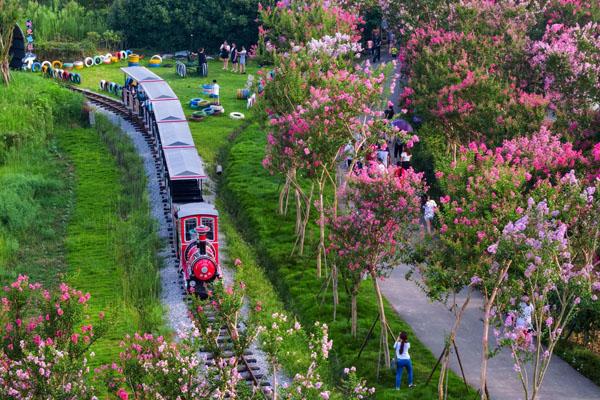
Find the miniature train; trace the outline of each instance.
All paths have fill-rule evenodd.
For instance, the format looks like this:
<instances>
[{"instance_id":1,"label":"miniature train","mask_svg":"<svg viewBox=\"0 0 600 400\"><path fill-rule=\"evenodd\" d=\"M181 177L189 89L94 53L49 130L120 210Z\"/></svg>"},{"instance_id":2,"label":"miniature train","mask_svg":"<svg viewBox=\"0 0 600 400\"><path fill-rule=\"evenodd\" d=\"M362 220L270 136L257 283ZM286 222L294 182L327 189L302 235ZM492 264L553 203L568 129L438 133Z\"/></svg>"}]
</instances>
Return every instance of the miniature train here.
<instances>
[{"instance_id":1,"label":"miniature train","mask_svg":"<svg viewBox=\"0 0 600 400\"><path fill-rule=\"evenodd\" d=\"M121 69L125 74L125 82L122 92L123 103L133 113L140 117L151 134L153 150L159 154L161 186L166 188L170 213L174 223L173 235L179 267L185 280L186 291L205 297L212 281L220 277L219 252L219 222L218 213L214 205L204 201L202 191L206 176L201 159L198 155L182 106L174 92L164 80L144 67L126 67Z\"/></svg>"}]
</instances>

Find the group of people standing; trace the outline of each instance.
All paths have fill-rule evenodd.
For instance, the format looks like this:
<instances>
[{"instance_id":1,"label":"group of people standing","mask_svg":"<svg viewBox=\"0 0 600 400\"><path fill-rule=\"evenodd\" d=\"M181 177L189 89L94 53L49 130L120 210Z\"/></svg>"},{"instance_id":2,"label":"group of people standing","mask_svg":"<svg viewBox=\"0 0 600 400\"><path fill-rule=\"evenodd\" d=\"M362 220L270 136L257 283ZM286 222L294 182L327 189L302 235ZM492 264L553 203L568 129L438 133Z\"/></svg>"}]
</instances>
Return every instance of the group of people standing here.
<instances>
[{"instance_id":1,"label":"group of people standing","mask_svg":"<svg viewBox=\"0 0 600 400\"><path fill-rule=\"evenodd\" d=\"M219 50L219 56L223 63L223 70L229 70L229 63L231 63L232 67L231 71L236 73L245 74L246 72L247 51L244 45L239 46L234 43L230 44L226 41L224 41Z\"/></svg>"}]
</instances>

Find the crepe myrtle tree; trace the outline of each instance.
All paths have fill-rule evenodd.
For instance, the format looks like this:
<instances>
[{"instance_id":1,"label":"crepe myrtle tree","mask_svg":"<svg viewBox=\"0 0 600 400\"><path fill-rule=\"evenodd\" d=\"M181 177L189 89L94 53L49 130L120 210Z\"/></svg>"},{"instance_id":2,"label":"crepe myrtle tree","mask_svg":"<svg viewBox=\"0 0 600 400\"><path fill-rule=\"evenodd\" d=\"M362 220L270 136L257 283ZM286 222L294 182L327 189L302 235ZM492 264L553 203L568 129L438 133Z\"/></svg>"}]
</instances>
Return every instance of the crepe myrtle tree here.
<instances>
[{"instance_id":1,"label":"crepe myrtle tree","mask_svg":"<svg viewBox=\"0 0 600 400\"><path fill-rule=\"evenodd\" d=\"M512 264L512 273L505 275L492 315L496 326L495 333L499 342L511 350L515 362L514 369L521 381L525 398L529 400L537 400L555 348L569 322L582 300L596 300L600 290L600 275L597 256L599 237L597 216L599 211L598 186L581 187L573 174L568 174L562 179L570 182L573 196L560 208L554 208L551 201L545 199L537 202L530 198L521 217L505 226L497 242L488 250L494 257L494 266L501 269L503 265ZM530 322L524 316L523 304L531 308ZM584 237L578 236L585 232Z\"/></svg>"},{"instance_id":2,"label":"crepe myrtle tree","mask_svg":"<svg viewBox=\"0 0 600 400\"><path fill-rule=\"evenodd\" d=\"M470 302L473 289L482 281L489 282L497 282L496 274L500 271L489 270L489 256L485 251L497 235L499 227L513 218L527 177L524 169L510 164L496 157L494 153L483 144L472 143L467 147L460 147L458 161L452 162L446 172L438 171L436 175L446 195L440 198L440 208L438 214L440 229L436 239L431 241L427 262L418 266L423 280L423 287L429 297L437 300L446 301L465 287L469 287L466 297L461 305L453 304L452 308L455 314L455 320L448 337L447 346L442 359L438 390L439 399L444 398L444 382L450 359L450 345L454 340L465 310ZM493 288L488 292L489 285L483 285L484 305L493 300Z\"/></svg>"},{"instance_id":3,"label":"crepe myrtle tree","mask_svg":"<svg viewBox=\"0 0 600 400\"><path fill-rule=\"evenodd\" d=\"M89 373L87 359L94 356L90 351L90 347L107 332L108 326L102 313L96 319L97 323L94 327L90 322L91 316L87 314L87 305L90 295L74 289L63 283L55 290L47 290L41 284L31 282L27 276L20 275L17 280L2 289L0 313L0 391L0 398L48 398L64 400L74 400L82 398L91 398L95 391L90 382L86 379Z\"/></svg>"},{"instance_id":4,"label":"crepe myrtle tree","mask_svg":"<svg viewBox=\"0 0 600 400\"><path fill-rule=\"evenodd\" d=\"M409 169L400 175L396 167L392 167L382 172L373 165L354 176L349 176L341 194L347 203L347 208L338 215L332 217L329 252L343 269L344 273L350 284L352 331L354 337L357 332L357 297L363 276L370 276L377 296L378 308L381 325L381 338L387 367L390 362L387 338L387 325L382 294L379 285L379 279L387 275L395 265L410 253L411 238L418 229L420 214L420 198L426 189L422 174Z\"/></svg>"},{"instance_id":5,"label":"crepe myrtle tree","mask_svg":"<svg viewBox=\"0 0 600 400\"><path fill-rule=\"evenodd\" d=\"M382 83L385 78L380 70L373 71L368 67L357 67L351 70L341 69L323 72L322 86L309 88L310 95L304 103L297 106L292 113L272 117L270 122L273 129L267 139L267 149L263 165L268 168L284 169L288 166L294 166L295 172L311 180L316 187L317 193L316 206L319 213L318 223L320 230L317 258L317 275L321 276L323 258L325 247L325 231L324 216L325 200L324 195L327 184L331 184L336 193L337 185L334 172L339 161L340 150L349 143L359 152L371 143L379 140L382 135L392 129L384 120L380 119L381 111L372 109L371 105L377 102L383 91ZM295 161L282 161L282 154ZM338 207L334 196L334 208ZM294 182L295 187L301 186Z\"/></svg>"},{"instance_id":6,"label":"crepe myrtle tree","mask_svg":"<svg viewBox=\"0 0 600 400\"><path fill-rule=\"evenodd\" d=\"M259 37L258 48L260 58L266 61L272 61L270 56L275 52L283 53L292 50L295 45L302 45L310 41L314 38L319 38L327 35L331 36L337 33L351 35L353 42L358 42L360 38L359 25L363 23L362 17L350 7L340 1L318 0L313 1L295 0L276 1L275 6L264 6L259 3Z\"/></svg>"}]
</instances>

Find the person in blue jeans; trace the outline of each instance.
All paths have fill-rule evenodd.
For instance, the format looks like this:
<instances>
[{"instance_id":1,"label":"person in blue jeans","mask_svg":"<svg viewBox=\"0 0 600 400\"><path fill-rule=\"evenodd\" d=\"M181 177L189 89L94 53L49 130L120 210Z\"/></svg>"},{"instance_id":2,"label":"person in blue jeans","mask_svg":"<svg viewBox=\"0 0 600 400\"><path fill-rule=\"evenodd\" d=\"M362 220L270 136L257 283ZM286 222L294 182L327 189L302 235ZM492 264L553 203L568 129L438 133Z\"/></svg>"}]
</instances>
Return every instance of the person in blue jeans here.
<instances>
[{"instance_id":1,"label":"person in blue jeans","mask_svg":"<svg viewBox=\"0 0 600 400\"><path fill-rule=\"evenodd\" d=\"M409 354L410 344L408 341L408 337L406 332L401 332L400 336L399 336L394 345L394 347L396 354L396 390L399 390L401 385L403 371L406 367L408 374L408 387L411 388L413 387L413 371L411 359Z\"/></svg>"}]
</instances>

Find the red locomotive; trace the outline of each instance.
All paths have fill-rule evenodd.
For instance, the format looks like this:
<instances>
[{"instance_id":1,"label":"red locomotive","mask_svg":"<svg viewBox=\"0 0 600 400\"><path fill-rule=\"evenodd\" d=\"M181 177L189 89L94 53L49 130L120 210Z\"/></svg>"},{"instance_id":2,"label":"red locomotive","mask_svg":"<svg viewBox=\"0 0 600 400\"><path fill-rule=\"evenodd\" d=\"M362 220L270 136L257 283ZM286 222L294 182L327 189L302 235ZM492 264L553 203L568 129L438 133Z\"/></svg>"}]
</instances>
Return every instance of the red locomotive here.
<instances>
[{"instance_id":1,"label":"red locomotive","mask_svg":"<svg viewBox=\"0 0 600 400\"><path fill-rule=\"evenodd\" d=\"M177 230L175 237L180 270L183 274L188 292L196 293L202 297L206 296L208 284L220 277L218 233L218 212L211 204L203 203L189 203L178 206L175 216Z\"/></svg>"}]
</instances>

